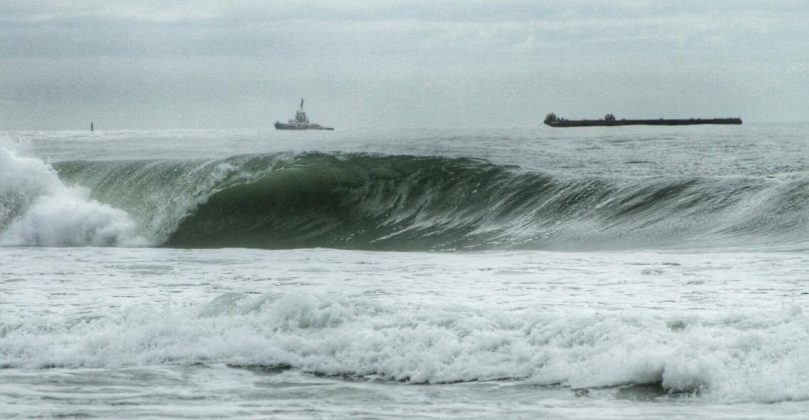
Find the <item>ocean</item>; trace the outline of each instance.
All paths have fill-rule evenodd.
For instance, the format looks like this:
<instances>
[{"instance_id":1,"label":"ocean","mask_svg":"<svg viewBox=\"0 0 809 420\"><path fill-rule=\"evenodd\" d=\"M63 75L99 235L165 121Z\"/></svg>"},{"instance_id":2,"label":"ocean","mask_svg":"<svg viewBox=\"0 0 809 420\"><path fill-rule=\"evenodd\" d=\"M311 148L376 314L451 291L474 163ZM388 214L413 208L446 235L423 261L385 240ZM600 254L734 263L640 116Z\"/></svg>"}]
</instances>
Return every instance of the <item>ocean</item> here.
<instances>
[{"instance_id":1,"label":"ocean","mask_svg":"<svg viewBox=\"0 0 809 420\"><path fill-rule=\"evenodd\" d=\"M683 418L740 419L807 418L809 402L809 124L747 124L740 126L448 129L338 129L333 132L292 132L271 130L23 131L0 133L0 418L567 418L572 419Z\"/></svg>"}]
</instances>

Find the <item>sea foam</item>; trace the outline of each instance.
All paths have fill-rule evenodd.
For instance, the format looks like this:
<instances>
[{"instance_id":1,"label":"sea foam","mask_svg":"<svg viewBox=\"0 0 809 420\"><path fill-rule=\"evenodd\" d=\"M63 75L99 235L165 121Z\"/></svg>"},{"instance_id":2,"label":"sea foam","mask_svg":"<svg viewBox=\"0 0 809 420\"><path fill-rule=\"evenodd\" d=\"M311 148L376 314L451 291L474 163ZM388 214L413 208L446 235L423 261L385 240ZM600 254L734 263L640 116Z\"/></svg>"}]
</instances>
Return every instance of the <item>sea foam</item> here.
<instances>
[{"instance_id":1,"label":"sea foam","mask_svg":"<svg viewBox=\"0 0 809 420\"><path fill-rule=\"evenodd\" d=\"M652 384L670 393L722 401L776 401L809 399L809 387L804 366L809 362L809 321L799 308L773 313L747 313L735 315L683 315L557 312L538 307L507 311L498 308L463 305L396 305L340 296L297 293L254 297L228 292L202 306L132 306L106 315L39 319L0 326L0 359L6 368L73 367L111 367L201 363L292 368L323 375L416 383L448 383L470 381L515 380L537 385L589 388Z\"/></svg>"},{"instance_id":2,"label":"sea foam","mask_svg":"<svg viewBox=\"0 0 809 420\"><path fill-rule=\"evenodd\" d=\"M11 246L131 246L146 245L147 241L137 233L137 227L126 212L90 198L90 192L84 188L65 185L49 165L38 159L20 156L8 149L0 148L0 245Z\"/></svg>"}]
</instances>

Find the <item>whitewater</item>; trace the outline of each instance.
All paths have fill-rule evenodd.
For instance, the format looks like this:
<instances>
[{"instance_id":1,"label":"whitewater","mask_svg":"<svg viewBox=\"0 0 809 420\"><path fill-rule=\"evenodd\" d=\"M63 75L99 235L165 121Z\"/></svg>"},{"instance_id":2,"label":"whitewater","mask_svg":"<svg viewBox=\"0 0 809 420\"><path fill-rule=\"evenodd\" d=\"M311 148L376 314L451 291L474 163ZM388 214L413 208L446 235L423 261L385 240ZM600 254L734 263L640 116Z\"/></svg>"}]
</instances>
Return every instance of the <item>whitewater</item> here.
<instances>
[{"instance_id":1,"label":"whitewater","mask_svg":"<svg viewBox=\"0 0 809 420\"><path fill-rule=\"evenodd\" d=\"M0 133L0 417L177 418L471 418L804 418L809 408L809 289L806 285L809 242L809 126L802 124L748 124L736 127L684 127L449 129L362 129L296 133L259 129Z\"/></svg>"}]
</instances>

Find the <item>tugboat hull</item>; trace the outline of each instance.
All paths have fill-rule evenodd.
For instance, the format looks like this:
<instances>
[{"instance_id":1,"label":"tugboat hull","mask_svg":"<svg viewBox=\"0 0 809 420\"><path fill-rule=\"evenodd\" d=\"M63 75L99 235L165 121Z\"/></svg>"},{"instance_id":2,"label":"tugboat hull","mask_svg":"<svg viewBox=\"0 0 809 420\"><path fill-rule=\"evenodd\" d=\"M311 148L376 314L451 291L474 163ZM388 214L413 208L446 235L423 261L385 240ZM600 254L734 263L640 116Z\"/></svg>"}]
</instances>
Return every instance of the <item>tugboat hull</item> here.
<instances>
[{"instance_id":1,"label":"tugboat hull","mask_svg":"<svg viewBox=\"0 0 809 420\"><path fill-rule=\"evenodd\" d=\"M300 106L293 119L288 120L288 123L282 123L278 121L274 124L275 129L282 130L334 130L330 127L324 127L318 124L310 122L304 110L304 100L301 98Z\"/></svg>"},{"instance_id":2,"label":"tugboat hull","mask_svg":"<svg viewBox=\"0 0 809 420\"><path fill-rule=\"evenodd\" d=\"M299 124L291 124L276 122L274 127L279 130L335 130L331 127L324 127L317 124L309 124L305 125Z\"/></svg>"}]
</instances>

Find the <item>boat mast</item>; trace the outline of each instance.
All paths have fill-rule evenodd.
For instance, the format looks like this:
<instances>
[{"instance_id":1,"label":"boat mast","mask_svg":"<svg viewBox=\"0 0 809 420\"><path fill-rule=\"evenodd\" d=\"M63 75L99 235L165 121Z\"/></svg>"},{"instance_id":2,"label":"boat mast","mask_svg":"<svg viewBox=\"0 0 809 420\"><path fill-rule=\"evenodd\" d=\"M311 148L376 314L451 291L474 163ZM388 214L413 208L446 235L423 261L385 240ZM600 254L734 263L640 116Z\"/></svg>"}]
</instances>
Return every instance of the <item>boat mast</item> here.
<instances>
[{"instance_id":1,"label":"boat mast","mask_svg":"<svg viewBox=\"0 0 809 420\"><path fill-rule=\"evenodd\" d=\"M307 117L303 107L304 105L304 100L302 97L299 110L296 113L295 117L295 121L299 123L307 123L309 122L308 117Z\"/></svg>"}]
</instances>

